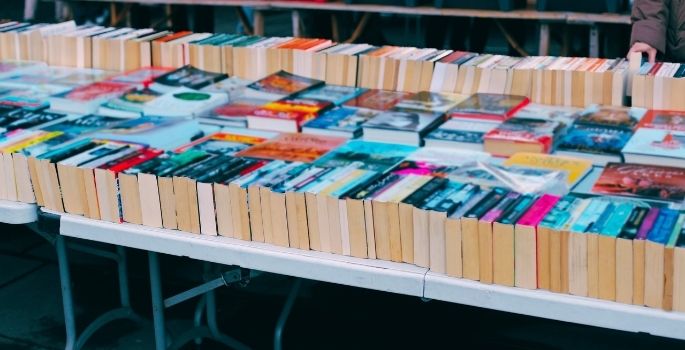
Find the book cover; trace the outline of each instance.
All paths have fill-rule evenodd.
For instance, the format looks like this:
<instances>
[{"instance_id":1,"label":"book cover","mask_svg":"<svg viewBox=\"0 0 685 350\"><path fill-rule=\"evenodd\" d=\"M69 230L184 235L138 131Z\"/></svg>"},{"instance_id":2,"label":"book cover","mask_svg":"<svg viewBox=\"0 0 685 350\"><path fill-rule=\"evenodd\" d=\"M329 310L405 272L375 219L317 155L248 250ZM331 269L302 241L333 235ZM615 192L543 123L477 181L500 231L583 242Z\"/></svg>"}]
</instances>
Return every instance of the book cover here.
<instances>
[{"instance_id":1,"label":"book cover","mask_svg":"<svg viewBox=\"0 0 685 350\"><path fill-rule=\"evenodd\" d=\"M485 140L508 141L518 143L534 143L542 145L544 153L549 153L553 146L555 137L562 128L562 124L557 121L539 119L523 118L513 118L506 121L487 133L484 137Z\"/></svg>"},{"instance_id":2,"label":"book cover","mask_svg":"<svg viewBox=\"0 0 685 350\"><path fill-rule=\"evenodd\" d=\"M639 122L636 128L645 128L660 129L676 131L685 131L685 112L664 110L649 110Z\"/></svg>"},{"instance_id":3,"label":"book cover","mask_svg":"<svg viewBox=\"0 0 685 350\"><path fill-rule=\"evenodd\" d=\"M172 68L160 67L145 67L125 72L121 74L110 77L108 80L116 82L128 84L133 85L138 85L146 87L150 84L157 78L161 76L170 72Z\"/></svg>"},{"instance_id":4,"label":"book cover","mask_svg":"<svg viewBox=\"0 0 685 350\"><path fill-rule=\"evenodd\" d=\"M530 167L558 171L565 171L567 174L567 180L570 187L578 183L592 168L592 162L588 160L569 157L555 156L543 154L527 153L516 153L506 160L503 164L507 166Z\"/></svg>"},{"instance_id":5,"label":"book cover","mask_svg":"<svg viewBox=\"0 0 685 350\"><path fill-rule=\"evenodd\" d=\"M473 122L456 119L451 119L426 135L426 139L442 141L477 144L482 144L484 141L484 136L498 125L497 123L472 121Z\"/></svg>"},{"instance_id":6,"label":"book cover","mask_svg":"<svg viewBox=\"0 0 685 350\"><path fill-rule=\"evenodd\" d=\"M630 164L608 163L601 175L592 188L592 193L611 195L634 197L667 201L683 201L685 198L685 169L669 167Z\"/></svg>"},{"instance_id":7,"label":"book cover","mask_svg":"<svg viewBox=\"0 0 685 350\"><path fill-rule=\"evenodd\" d=\"M442 114L425 113L406 111L391 110L389 111L382 112L363 124L363 128L383 129L387 130L419 133L423 133L429 128L442 120Z\"/></svg>"},{"instance_id":8,"label":"book cover","mask_svg":"<svg viewBox=\"0 0 685 350\"><path fill-rule=\"evenodd\" d=\"M412 95L411 93L371 89L345 103L346 106L370 109L374 110L385 111L392 108L400 101Z\"/></svg>"},{"instance_id":9,"label":"book cover","mask_svg":"<svg viewBox=\"0 0 685 350\"><path fill-rule=\"evenodd\" d=\"M44 111L36 111L21 109L17 109L0 117L0 132L10 131L20 129L31 129L45 124L55 122L68 116L60 113L55 113Z\"/></svg>"},{"instance_id":10,"label":"book cover","mask_svg":"<svg viewBox=\"0 0 685 350\"><path fill-rule=\"evenodd\" d=\"M293 161L299 161L309 163L314 161L331 150L343 144L346 140L345 138L321 136L306 134L294 134L283 134L267 141L256 145L237 153L236 156L266 159Z\"/></svg>"},{"instance_id":11,"label":"book cover","mask_svg":"<svg viewBox=\"0 0 685 350\"><path fill-rule=\"evenodd\" d=\"M685 132L677 131L672 131L661 129L651 129L639 128L623 149L623 154L630 154L646 156L672 158L685 160Z\"/></svg>"},{"instance_id":12,"label":"book cover","mask_svg":"<svg viewBox=\"0 0 685 350\"><path fill-rule=\"evenodd\" d=\"M103 81L101 82L96 82L88 85L77 87L70 91L65 92L52 96L58 98L62 98L76 103L83 102L89 102L114 98L132 89L132 85L116 82L111 82Z\"/></svg>"},{"instance_id":13,"label":"book cover","mask_svg":"<svg viewBox=\"0 0 685 350\"><path fill-rule=\"evenodd\" d=\"M171 117L182 117L197 116L211 108L227 101L227 96L222 93L215 93L199 91L183 87L172 91L168 92L144 104L143 109L144 114Z\"/></svg>"},{"instance_id":14,"label":"book cover","mask_svg":"<svg viewBox=\"0 0 685 350\"><path fill-rule=\"evenodd\" d=\"M321 86L310 89L298 94L298 97L308 99L312 99L329 101L336 105L341 105L349 100L358 96L367 90L363 88L353 87L326 84Z\"/></svg>"},{"instance_id":15,"label":"book cover","mask_svg":"<svg viewBox=\"0 0 685 350\"><path fill-rule=\"evenodd\" d=\"M461 102L467 99L468 96L464 95L423 91L407 97L399 101L395 106L396 109L433 113L445 113Z\"/></svg>"},{"instance_id":16,"label":"book cover","mask_svg":"<svg viewBox=\"0 0 685 350\"><path fill-rule=\"evenodd\" d=\"M201 151L214 154L228 155L232 155L247 148L265 141L275 136L275 133L248 131L244 133L218 132L207 136L194 141L189 144L179 147L173 151L177 153L181 153L190 150Z\"/></svg>"},{"instance_id":17,"label":"book cover","mask_svg":"<svg viewBox=\"0 0 685 350\"><path fill-rule=\"evenodd\" d=\"M188 142L193 137L200 133L199 122L192 120L146 116L134 119L130 119L106 129L103 129L89 135L92 138L111 140L149 145L150 147L162 149L168 149L177 147L181 144ZM171 139L169 135L175 135Z\"/></svg>"},{"instance_id":18,"label":"book cover","mask_svg":"<svg viewBox=\"0 0 685 350\"><path fill-rule=\"evenodd\" d=\"M252 115L258 117L276 119L282 119L296 121L299 126L312 119L316 118L318 114L332 107L332 103L328 101L311 99L297 98L285 98L277 101L270 102L255 110Z\"/></svg>"},{"instance_id":19,"label":"book cover","mask_svg":"<svg viewBox=\"0 0 685 350\"><path fill-rule=\"evenodd\" d=\"M583 110L579 108L562 106L552 106L533 103L529 103L514 114L514 117L519 118L531 118L558 121L568 126L574 123L580 115Z\"/></svg>"},{"instance_id":20,"label":"book cover","mask_svg":"<svg viewBox=\"0 0 685 350\"><path fill-rule=\"evenodd\" d=\"M626 145L633 135L631 130L627 129L608 127L596 125L576 124L568 130L568 132L561 139L557 147L557 150L587 153L620 155L623 148Z\"/></svg>"},{"instance_id":21,"label":"book cover","mask_svg":"<svg viewBox=\"0 0 685 350\"><path fill-rule=\"evenodd\" d=\"M337 107L325 112L316 118L303 125L303 128L327 130L336 132L348 133L353 136L359 136L362 130L361 125L379 114L380 111L342 106L341 107Z\"/></svg>"},{"instance_id":22,"label":"book cover","mask_svg":"<svg viewBox=\"0 0 685 350\"><path fill-rule=\"evenodd\" d=\"M583 112L576 122L580 123L633 129L645 114L647 110L640 108L625 107L615 106L591 106Z\"/></svg>"},{"instance_id":23,"label":"book cover","mask_svg":"<svg viewBox=\"0 0 685 350\"><path fill-rule=\"evenodd\" d=\"M103 106L113 110L129 112L142 113L144 106L155 99L162 95L160 92L144 87L146 88L138 88L127 92L118 97L108 101Z\"/></svg>"},{"instance_id":24,"label":"book cover","mask_svg":"<svg viewBox=\"0 0 685 350\"><path fill-rule=\"evenodd\" d=\"M284 71L280 71L248 85L248 88L264 93L287 96L298 93L303 91L323 84L323 81L308 78L296 75Z\"/></svg>"},{"instance_id":25,"label":"book cover","mask_svg":"<svg viewBox=\"0 0 685 350\"><path fill-rule=\"evenodd\" d=\"M386 172L397 165L416 149L416 147L409 146L357 140L351 140L328 153L314 162L315 166L331 168L345 167L351 164L357 164L360 169L375 171L381 173Z\"/></svg>"},{"instance_id":26,"label":"book cover","mask_svg":"<svg viewBox=\"0 0 685 350\"><path fill-rule=\"evenodd\" d=\"M517 224L521 225L530 226L537 226L554 207L560 199L560 197L545 194L540 197L528 210L519 220Z\"/></svg>"},{"instance_id":27,"label":"book cover","mask_svg":"<svg viewBox=\"0 0 685 350\"><path fill-rule=\"evenodd\" d=\"M164 153L160 150L151 148L145 148L127 157L103 164L100 168L110 170L117 173L122 172L128 169L132 168L157 157Z\"/></svg>"},{"instance_id":28,"label":"book cover","mask_svg":"<svg viewBox=\"0 0 685 350\"><path fill-rule=\"evenodd\" d=\"M457 105L451 112L451 116L455 117L471 119L498 120L502 121L509 118L522 108L529 103L529 98L522 96L482 93L476 93Z\"/></svg>"},{"instance_id":29,"label":"book cover","mask_svg":"<svg viewBox=\"0 0 685 350\"><path fill-rule=\"evenodd\" d=\"M208 72L189 65L187 65L157 77L153 80L155 85L161 85L165 87L184 87L198 90L229 77L225 74Z\"/></svg>"},{"instance_id":30,"label":"book cover","mask_svg":"<svg viewBox=\"0 0 685 350\"><path fill-rule=\"evenodd\" d=\"M34 110L38 110L50 106L50 97L54 94L67 92L71 90L71 88L65 88L64 86L56 85L38 85L30 88L0 89L0 105Z\"/></svg>"}]
</instances>

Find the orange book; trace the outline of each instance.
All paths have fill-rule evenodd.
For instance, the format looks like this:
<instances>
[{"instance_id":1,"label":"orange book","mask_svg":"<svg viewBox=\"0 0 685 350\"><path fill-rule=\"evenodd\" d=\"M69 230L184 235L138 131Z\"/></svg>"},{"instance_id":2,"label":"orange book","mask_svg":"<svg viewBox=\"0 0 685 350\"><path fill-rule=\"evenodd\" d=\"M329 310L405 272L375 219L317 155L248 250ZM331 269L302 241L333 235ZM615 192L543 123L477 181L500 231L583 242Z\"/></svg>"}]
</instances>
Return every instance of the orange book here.
<instances>
[{"instance_id":1,"label":"orange book","mask_svg":"<svg viewBox=\"0 0 685 350\"><path fill-rule=\"evenodd\" d=\"M249 157L253 158L292 161L312 162L331 150L343 144L346 140L345 138L291 133L293 134L284 134L260 144L248 148L236 154L237 157Z\"/></svg>"},{"instance_id":2,"label":"orange book","mask_svg":"<svg viewBox=\"0 0 685 350\"><path fill-rule=\"evenodd\" d=\"M182 31L180 32L172 33L161 38L154 40L154 42L159 43L163 43L171 41L191 34L193 33L190 31Z\"/></svg>"}]
</instances>

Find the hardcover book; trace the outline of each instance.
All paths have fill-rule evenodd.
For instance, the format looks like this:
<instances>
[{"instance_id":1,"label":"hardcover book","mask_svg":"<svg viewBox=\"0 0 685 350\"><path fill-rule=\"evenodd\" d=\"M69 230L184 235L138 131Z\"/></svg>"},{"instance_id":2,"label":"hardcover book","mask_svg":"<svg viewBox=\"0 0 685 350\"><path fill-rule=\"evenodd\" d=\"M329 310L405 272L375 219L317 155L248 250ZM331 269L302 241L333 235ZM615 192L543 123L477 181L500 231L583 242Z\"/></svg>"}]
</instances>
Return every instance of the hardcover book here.
<instances>
[{"instance_id":1,"label":"hardcover book","mask_svg":"<svg viewBox=\"0 0 685 350\"><path fill-rule=\"evenodd\" d=\"M502 121L510 118L519 110L524 107L529 103L529 98L522 96L482 93L476 93L457 105L454 109L450 111L451 117L456 118Z\"/></svg>"},{"instance_id":2,"label":"hardcover book","mask_svg":"<svg viewBox=\"0 0 685 350\"><path fill-rule=\"evenodd\" d=\"M328 168L341 168L353 164L357 164L360 169L369 170L381 173L386 172L397 165L416 149L415 147L375 142L370 142L358 140L351 140L328 153L314 162L313 165Z\"/></svg>"},{"instance_id":3,"label":"hardcover book","mask_svg":"<svg viewBox=\"0 0 685 350\"><path fill-rule=\"evenodd\" d=\"M602 174L593 187L592 192L599 194L624 196L665 201L673 201L680 202L685 199L685 169L672 167L643 165L635 164L627 164L609 163L605 168Z\"/></svg>"},{"instance_id":4,"label":"hardcover book","mask_svg":"<svg viewBox=\"0 0 685 350\"><path fill-rule=\"evenodd\" d=\"M583 112L576 122L579 123L615 127L630 129L633 129L645 114L647 110L640 108L614 106L591 106Z\"/></svg>"},{"instance_id":5,"label":"hardcover book","mask_svg":"<svg viewBox=\"0 0 685 350\"><path fill-rule=\"evenodd\" d=\"M494 129L488 132L484 137L484 147L486 151L495 155L504 156L508 156L518 152L550 153L555 143L555 139L563 127L562 123L558 121L540 119L520 118L513 118L506 121Z\"/></svg>"},{"instance_id":6,"label":"hardcover book","mask_svg":"<svg viewBox=\"0 0 685 350\"><path fill-rule=\"evenodd\" d=\"M637 128L644 128L661 129L677 131L685 131L685 113L679 111L657 110L649 110L640 121L637 125Z\"/></svg>"},{"instance_id":7,"label":"hardcover book","mask_svg":"<svg viewBox=\"0 0 685 350\"><path fill-rule=\"evenodd\" d=\"M422 137L443 120L443 115L435 113L426 113L394 110L390 110L379 114L363 124L364 136L364 140L383 142L391 142L411 145L420 146L422 142Z\"/></svg>"},{"instance_id":8,"label":"hardcover book","mask_svg":"<svg viewBox=\"0 0 685 350\"><path fill-rule=\"evenodd\" d=\"M498 126L498 123L487 121L468 121L457 119L450 119L446 122L427 134L425 138L426 146L445 147L481 151L483 150L484 136L489 132Z\"/></svg>"},{"instance_id":9,"label":"hardcover book","mask_svg":"<svg viewBox=\"0 0 685 350\"><path fill-rule=\"evenodd\" d=\"M353 87L326 84L321 86L310 89L298 94L298 98L322 100L328 101L336 105L341 105L349 100L358 96L367 90L363 88Z\"/></svg>"},{"instance_id":10,"label":"hardcover book","mask_svg":"<svg viewBox=\"0 0 685 350\"><path fill-rule=\"evenodd\" d=\"M315 118L320 114L333 106L332 102L321 100L298 98L285 98L277 101L268 103L254 111L252 115L247 118L249 128L278 131L283 132L298 132L304 123Z\"/></svg>"},{"instance_id":11,"label":"hardcover book","mask_svg":"<svg viewBox=\"0 0 685 350\"><path fill-rule=\"evenodd\" d=\"M374 110L385 111L394 107L399 101L412 95L412 93L381 90L371 89L352 99L345 103L346 106L370 109Z\"/></svg>"},{"instance_id":12,"label":"hardcover book","mask_svg":"<svg viewBox=\"0 0 685 350\"><path fill-rule=\"evenodd\" d=\"M167 92L182 87L198 90L222 80L228 77L226 74L214 73L204 71L189 65L187 65L170 72L169 72L154 79L151 88L162 92Z\"/></svg>"},{"instance_id":13,"label":"hardcover book","mask_svg":"<svg viewBox=\"0 0 685 350\"><path fill-rule=\"evenodd\" d=\"M567 134L562 137L557 147L557 152L560 154L583 156L594 159L596 158L602 160L594 163L606 163L606 160L621 161L621 151L632 137L632 131L628 129L599 126L600 125L576 124L568 130Z\"/></svg>"},{"instance_id":14,"label":"hardcover book","mask_svg":"<svg viewBox=\"0 0 685 350\"><path fill-rule=\"evenodd\" d=\"M641 164L670 166L685 167L685 132L679 131L671 131L664 129L657 129L639 128L623 149L624 158L627 163L636 163Z\"/></svg>"},{"instance_id":15,"label":"hardcover book","mask_svg":"<svg viewBox=\"0 0 685 350\"><path fill-rule=\"evenodd\" d=\"M350 138L359 137L362 133L362 124L376 116L382 112L374 110L341 106L330 110L303 125L302 130L304 133L308 133L326 135Z\"/></svg>"},{"instance_id":16,"label":"hardcover book","mask_svg":"<svg viewBox=\"0 0 685 350\"><path fill-rule=\"evenodd\" d=\"M432 113L444 113L453 108L461 102L467 99L468 96L464 95L422 91L401 100L395 105L395 109Z\"/></svg>"},{"instance_id":17,"label":"hardcover book","mask_svg":"<svg viewBox=\"0 0 685 350\"><path fill-rule=\"evenodd\" d=\"M342 138L302 134L283 134L279 136L262 143L256 145L237 153L236 157L248 157L262 159L297 161L309 163L314 161L328 152L344 143L346 139Z\"/></svg>"}]
</instances>

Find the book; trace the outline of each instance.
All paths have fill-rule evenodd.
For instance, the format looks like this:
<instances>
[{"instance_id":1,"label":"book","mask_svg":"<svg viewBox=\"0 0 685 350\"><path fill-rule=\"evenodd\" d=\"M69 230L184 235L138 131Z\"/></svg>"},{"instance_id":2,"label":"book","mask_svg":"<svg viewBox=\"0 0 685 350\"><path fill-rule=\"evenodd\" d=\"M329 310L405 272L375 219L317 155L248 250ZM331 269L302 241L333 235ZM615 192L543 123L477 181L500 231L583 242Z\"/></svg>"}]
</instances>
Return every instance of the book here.
<instances>
[{"instance_id":1,"label":"book","mask_svg":"<svg viewBox=\"0 0 685 350\"><path fill-rule=\"evenodd\" d=\"M673 167L650 165L608 163L600 177L595 183L591 192L598 194L633 197L663 201L681 202L685 197L685 169Z\"/></svg>"},{"instance_id":2,"label":"book","mask_svg":"<svg viewBox=\"0 0 685 350\"><path fill-rule=\"evenodd\" d=\"M157 77L149 87L153 89L164 93L182 87L198 90L227 78L229 77L225 74L208 72L196 68L189 65L187 65Z\"/></svg>"},{"instance_id":3,"label":"book","mask_svg":"<svg viewBox=\"0 0 685 350\"><path fill-rule=\"evenodd\" d=\"M355 138L362 135L362 125L369 120L376 116L382 112L374 110L343 106L337 107L325 112L316 118L304 124L301 132L306 133L335 136L349 138Z\"/></svg>"},{"instance_id":4,"label":"book","mask_svg":"<svg viewBox=\"0 0 685 350\"><path fill-rule=\"evenodd\" d=\"M676 131L685 131L685 113L679 111L659 110L648 110L647 112L637 125L636 128L641 128L662 129Z\"/></svg>"},{"instance_id":5,"label":"book","mask_svg":"<svg viewBox=\"0 0 685 350\"><path fill-rule=\"evenodd\" d=\"M396 109L415 112L436 113L445 113L461 102L467 99L468 96L464 95L443 93L424 91L420 91L420 92L402 99L393 107Z\"/></svg>"},{"instance_id":6,"label":"book","mask_svg":"<svg viewBox=\"0 0 685 350\"><path fill-rule=\"evenodd\" d=\"M504 165L509 166L528 167L545 169L550 170L566 172L567 185L571 188L585 177L592 168L592 161L577 158L556 156L530 153L517 153L505 160Z\"/></svg>"},{"instance_id":7,"label":"book","mask_svg":"<svg viewBox=\"0 0 685 350\"><path fill-rule=\"evenodd\" d=\"M14 109L10 112L5 114L4 116L0 116L0 133L21 129L27 129L38 128L49 125L51 123L55 123L68 117L68 115L60 113L55 113L44 111L36 111L20 109Z\"/></svg>"},{"instance_id":8,"label":"book","mask_svg":"<svg viewBox=\"0 0 685 350\"><path fill-rule=\"evenodd\" d=\"M583 109L573 107L544 105L536 103L529 103L514 114L514 117L519 118L529 118L558 121L567 126L571 125L577 120Z\"/></svg>"},{"instance_id":9,"label":"book","mask_svg":"<svg viewBox=\"0 0 685 350\"><path fill-rule=\"evenodd\" d=\"M298 98L322 100L328 101L336 105L340 105L358 96L366 91L366 89L362 88L343 86L326 84L321 86L315 87L298 94Z\"/></svg>"},{"instance_id":10,"label":"book","mask_svg":"<svg viewBox=\"0 0 685 350\"><path fill-rule=\"evenodd\" d=\"M120 117L131 118L141 116L143 113L145 105L154 100L163 94L159 92L148 88L137 88L127 92L116 98L109 100L98 109L98 114L116 117Z\"/></svg>"},{"instance_id":11,"label":"book","mask_svg":"<svg viewBox=\"0 0 685 350\"><path fill-rule=\"evenodd\" d=\"M322 85L323 81L308 78L296 75L284 71L280 71L270 75L248 85L245 91L245 96L255 98L271 100L275 100L299 93L305 90L317 87Z\"/></svg>"},{"instance_id":12,"label":"book","mask_svg":"<svg viewBox=\"0 0 685 350\"><path fill-rule=\"evenodd\" d=\"M342 138L303 134L283 134L274 138L246 149L236 154L239 157L248 157L262 159L297 161L308 163L312 162L331 150L343 144L346 140Z\"/></svg>"},{"instance_id":13,"label":"book","mask_svg":"<svg viewBox=\"0 0 685 350\"><path fill-rule=\"evenodd\" d=\"M0 105L6 106L17 107L33 110L39 110L50 106L50 100L52 95L70 91L72 87L68 87L61 85L40 85L24 88L17 88L0 90Z\"/></svg>"},{"instance_id":14,"label":"book","mask_svg":"<svg viewBox=\"0 0 685 350\"><path fill-rule=\"evenodd\" d=\"M483 151L484 136L489 132L498 126L498 123L487 121L469 121L456 119L450 119L429 133L425 137L425 146L446 147L460 149L465 149L479 151Z\"/></svg>"},{"instance_id":15,"label":"book","mask_svg":"<svg viewBox=\"0 0 685 350\"><path fill-rule=\"evenodd\" d=\"M358 96L349 100L345 104L345 106L370 109L374 110L385 111L392 108L403 99L412 95L411 93L382 90L370 89Z\"/></svg>"},{"instance_id":16,"label":"book","mask_svg":"<svg viewBox=\"0 0 685 350\"><path fill-rule=\"evenodd\" d=\"M662 129L639 128L632 137L626 144L622 151L624 158L627 163L637 164L685 167L685 132L681 131L673 131Z\"/></svg>"},{"instance_id":17,"label":"book","mask_svg":"<svg viewBox=\"0 0 685 350\"><path fill-rule=\"evenodd\" d=\"M168 73L173 69L164 67L145 67L143 68L135 69L116 75L109 77L107 80L126 84L135 85L141 88L146 88L157 78Z\"/></svg>"},{"instance_id":18,"label":"book","mask_svg":"<svg viewBox=\"0 0 685 350\"><path fill-rule=\"evenodd\" d=\"M645 114L646 110L641 108L613 106L599 106L595 105L587 108L576 121L578 123L632 129L634 128Z\"/></svg>"},{"instance_id":19,"label":"book","mask_svg":"<svg viewBox=\"0 0 685 350\"><path fill-rule=\"evenodd\" d=\"M517 117L506 121L490 131L484 137L484 150L492 154L499 156L509 156L518 152L543 153L550 153L553 148L555 141L564 126L561 122L541 119L523 118Z\"/></svg>"},{"instance_id":20,"label":"book","mask_svg":"<svg viewBox=\"0 0 685 350\"><path fill-rule=\"evenodd\" d=\"M285 132L299 132L304 123L315 118L321 113L333 107L332 103L328 101L322 100L299 98L285 98L280 100L268 103L253 111L253 113L247 117L248 128Z\"/></svg>"},{"instance_id":21,"label":"book","mask_svg":"<svg viewBox=\"0 0 685 350\"><path fill-rule=\"evenodd\" d=\"M451 118L458 118L484 120L503 121L512 117L519 110L524 107L529 103L529 98L521 96L481 93L476 93L457 105L455 108L450 111Z\"/></svg>"},{"instance_id":22,"label":"book","mask_svg":"<svg viewBox=\"0 0 685 350\"><path fill-rule=\"evenodd\" d=\"M146 115L151 115L169 117L196 117L217 106L228 101L228 97L222 93L204 92L182 87L172 91L168 92L143 104L143 113Z\"/></svg>"},{"instance_id":23,"label":"book","mask_svg":"<svg viewBox=\"0 0 685 350\"><path fill-rule=\"evenodd\" d=\"M628 129L609 127L598 125L581 124L579 123L571 127L561 139L556 149L556 154L574 157L579 157L591 159L595 165L602 166L610 162L622 162L622 151L633 135L632 131Z\"/></svg>"},{"instance_id":24,"label":"book","mask_svg":"<svg viewBox=\"0 0 685 350\"><path fill-rule=\"evenodd\" d=\"M105 129L98 130L98 131L88 135L91 138L126 142L144 144L154 148L166 150L175 148L183 144L188 142L201 132L198 122L193 120L176 119L172 119L160 117L148 116L134 119L130 119ZM175 136L172 138L169 137L170 134Z\"/></svg>"},{"instance_id":25,"label":"book","mask_svg":"<svg viewBox=\"0 0 685 350\"><path fill-rule=\"evenodd\" d=\"M244 97L240 97L213 108L200 115L199 120L204 123L232 127L238 127L247 128L247 117L253 115L256 110L260 108L270 101Z\"/></svg>"},{"instance_id":26,"label":"book","mask_svg":"<svg viewBox=\"0 0 685 350\"><path fill-rule=\"evenodd\" d=\"M388 142L418 146L422 145L422 137L443 120L443 115L438 113L427 113L407 111L391 110L379 114L362 125L363 129L364 139L369 141Z\"/></svg>"},{"instance_id":27,"label":"book","mask_svg":"<svg viewBox=\"0 0 685 350\"><path fill-rule=\"evenodd\" d=\"M380 173L384 173L395 167L410 154L416 150L416 147L393 144L355 140L351 140L334 149L314 162L315 166L330 168L338 168L347 166L351 164L358 164L359 169L370 170Z\"/></svg>"},{"instance_id":28,"label":"book","mask_svg":"<svg viewBox=\"0 0 685 350\"><path fill-rule=\"evenodd\" d=\"M233 155L247 148L265 141L276 136L277 133L263 132L245 129L226 129L209 135L182 146L173 151L179 153L185 152L190 150L222 155Z\"/></svg>"},{"instance_id":29,"label":"book","mask_svg":"<svg viewBox=\"0 0 685 350\"><path fill-rule=\"evenodd\" d=\"M54 95L49 100L51 109L57 111L69 113L86 114L94 113L98 109L100 105L111 99L119 96L132 89L132 85L123 83L102 81L75 88L69 91Z\"/></svg>"}]
</instances>

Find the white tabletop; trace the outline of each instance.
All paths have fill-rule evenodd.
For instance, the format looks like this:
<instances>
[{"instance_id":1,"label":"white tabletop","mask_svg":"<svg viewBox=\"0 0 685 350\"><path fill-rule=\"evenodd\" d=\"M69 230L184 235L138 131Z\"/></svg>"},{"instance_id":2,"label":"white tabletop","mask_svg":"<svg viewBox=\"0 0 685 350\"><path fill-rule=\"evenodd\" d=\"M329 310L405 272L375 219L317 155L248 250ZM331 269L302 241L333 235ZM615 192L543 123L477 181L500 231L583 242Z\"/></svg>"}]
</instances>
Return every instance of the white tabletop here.
<instances>
[{"instance_id":1,"label":"white tabletop","mask_svg":"<svg viewBox=\"0 0 685 350\"><path fill-rule=\"evenodd\" d=\"M34 222L37 220L37 206L34 204L29 204L11 201L0 200L0 223L13 224L26 224Z\"/></svg>"},{"instance_id":2,"label":"white tabletop","mask_svg":"<svg viewBox=\"0 0 685 350\"><path fill-rule=\"evenodd\" d=\"M71 215L63 215L61 219L61 234L67 236L196 259L321 281L421 297L556 320L631 332L642 332L654 335L685 340L685 313L671 312L613 302L542 291L483 284L478 282L453 278L429 272L414 265L348 257L332 254L278 247L268 244L241 241L229 238L205 236L128 224L113 224Z\"/></svg>"},{"instance_id":3,"label":"white tabletop","mask_svg":"<svg viewBox=\"0 0 685 350\"><path fill-rule=\"evenodd\" d=\"M242 241L230 238L206 236L129 224L116 224L94 220L72 215L62 215L60 229L61 235L162 253L229 265L236 265L245 268L333 283L421 297L423 293L423 280L428 269L406 264L349 257L333 254L279 247L268 244Z\"/></svg>"},{"instance_id":4,"label":"white tabletop","mask_svg":"<svg viewBox=\"0 0 685 350\"><path fill-rule=\"evenodd\" d=\"M685 313L670 312L639 306L628 305L614 302L543 291L483 284L473 281L453 278L429 272L425 279L425 297L432 299L550 319L631 332L642 332L654 335L685 340Z\"/></svg>"}]
</instances>

